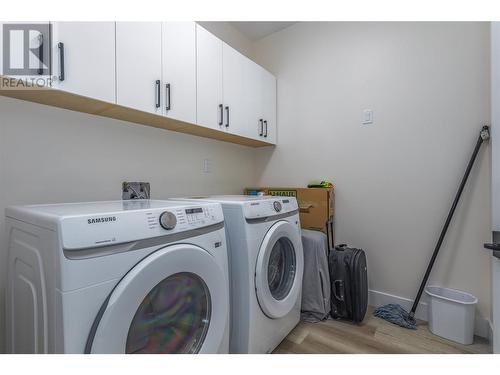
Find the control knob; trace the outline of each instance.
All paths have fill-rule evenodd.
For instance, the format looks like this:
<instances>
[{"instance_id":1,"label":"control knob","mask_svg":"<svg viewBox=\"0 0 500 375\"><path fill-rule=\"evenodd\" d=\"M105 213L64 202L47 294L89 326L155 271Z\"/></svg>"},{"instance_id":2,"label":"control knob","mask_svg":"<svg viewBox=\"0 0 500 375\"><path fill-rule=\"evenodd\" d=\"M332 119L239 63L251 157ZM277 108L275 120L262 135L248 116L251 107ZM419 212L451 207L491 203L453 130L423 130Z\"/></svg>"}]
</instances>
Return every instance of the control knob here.
<instances>
[{"instance_id":1,"label":"control knob","mask_svg":"<svg viewBox=\"0 0 500 375\"><path fill-rule=\"evenodd\" d=\"M163 228L167 230L171 230L175 228L177 221L176 217L172 212L166 211L160 215L160 216L159 220L160 224Z\"/></svg>"},{"instance_id":2,"label":"control knob","mask_svg":"<svg viewBox=\"0 0 500 375\"><path fill-rule=\"evenodd\" d=\"M279 201L275 201L273 204L274 208L276 212L280 212L282 208L282 206L280 202Z\"/></svg>"}]
</instances>

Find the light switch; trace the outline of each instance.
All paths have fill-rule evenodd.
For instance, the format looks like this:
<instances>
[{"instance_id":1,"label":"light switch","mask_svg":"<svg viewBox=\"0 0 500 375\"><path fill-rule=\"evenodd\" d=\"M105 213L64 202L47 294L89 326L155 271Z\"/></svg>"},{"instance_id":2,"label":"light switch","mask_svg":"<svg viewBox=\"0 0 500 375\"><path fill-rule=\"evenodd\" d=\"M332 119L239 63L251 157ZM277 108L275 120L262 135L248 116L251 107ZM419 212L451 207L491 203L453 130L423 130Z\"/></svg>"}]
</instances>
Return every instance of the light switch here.
<instances>
[{"instance_id":1,"label":"light switch","mask_svg":"<svg viewBox=\"0 0 500 375\"><path fill-rule=\"evenodd\" d=\"M372 124L373 122L373 110L369 109L365 109L363 112L363 119L362 124L366 125L368 124Z\"/></svg>"}]
</instances>

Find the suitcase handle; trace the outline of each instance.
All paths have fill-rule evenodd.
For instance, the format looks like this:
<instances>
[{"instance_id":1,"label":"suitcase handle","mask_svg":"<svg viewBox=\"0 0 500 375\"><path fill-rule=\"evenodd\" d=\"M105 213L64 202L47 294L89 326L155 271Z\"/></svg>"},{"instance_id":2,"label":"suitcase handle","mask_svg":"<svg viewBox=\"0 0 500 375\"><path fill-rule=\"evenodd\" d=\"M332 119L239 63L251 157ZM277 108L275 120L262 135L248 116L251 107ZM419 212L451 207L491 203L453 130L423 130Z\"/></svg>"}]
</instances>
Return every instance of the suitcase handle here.
<instances>
[{"instance_id":1,"label":"suitcase handle","mask_svg":"<svg viewBox=\"0 0 500 375\"><path fill-rule=\"evenodd\" d=\"M341 280L335 280L333 283L334 288L333 289L333 293L336 299L340 301L344 301L345 300L344 289L344 282Z\"/></svg>"},{"instance_id":2,"label":"suitcase handle","mask_svg":"<svg viewBox=\"0 0 500 375\"><path fill-rule=\"evenodd\" d=\"M328 244L328 253L330 253L335 248L334 241L334 235L333 237L334 229L334 220L333 216L330 216L326 223L327 234Z\"/></svg>"}]
</instances>

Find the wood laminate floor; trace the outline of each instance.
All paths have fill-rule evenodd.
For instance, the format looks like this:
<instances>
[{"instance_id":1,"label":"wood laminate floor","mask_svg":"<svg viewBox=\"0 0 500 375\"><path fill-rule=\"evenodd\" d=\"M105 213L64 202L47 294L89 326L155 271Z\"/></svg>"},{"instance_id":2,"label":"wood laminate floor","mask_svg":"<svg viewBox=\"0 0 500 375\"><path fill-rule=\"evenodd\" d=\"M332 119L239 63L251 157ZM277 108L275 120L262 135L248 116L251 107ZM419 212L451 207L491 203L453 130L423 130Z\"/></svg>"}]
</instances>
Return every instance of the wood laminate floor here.
<instances>
[{"instance_id":1,"label":"wood laminate floor","mask_svg":"<svg viewBox=\"0 0 500 375\"><path fill-rule=\"evenodd\" d=\"M298 326L291 332L275 350L276 354L400 354L458 354L463 353L478 354L491 353L491 347L486 339L475 336L474 344L466 346L435 336L428 330L426 322L419 322L417 331L399 327L373 316L372 309L367 312L364 322L359 326L345 321L329 320L317 323L300 322Z\"/></svg>"}]
</instances>

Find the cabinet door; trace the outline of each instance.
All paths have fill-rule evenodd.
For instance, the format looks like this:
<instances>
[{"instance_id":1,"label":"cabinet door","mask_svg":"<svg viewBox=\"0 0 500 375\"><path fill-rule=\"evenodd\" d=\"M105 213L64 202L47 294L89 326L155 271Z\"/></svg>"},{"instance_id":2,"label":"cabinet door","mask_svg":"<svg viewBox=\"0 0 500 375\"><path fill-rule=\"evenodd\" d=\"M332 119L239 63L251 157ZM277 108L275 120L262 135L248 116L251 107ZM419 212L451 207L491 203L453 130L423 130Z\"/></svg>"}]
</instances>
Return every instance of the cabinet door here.
<instances>
[{"instance_id":1,"label":"cabinet door","mask_svg":"<svg viewBox=\"0 0 500 375\"><path fill-rule=\"evenodd\" d=\"M251 60L247 60L245 78L247 81L246 88L247 86L246 100L248 108L247 110L248 118L248 125L249 137L260 140L263 138L264 124L263 98L262 97L263 90L262 86L263 82L263 75L262 70L264 69Z\"/></svg>"},{"instance_id":2,"label":"cabinet door","mask_svg":"<svg viewBox=\"0 0 500 375\"><path fill-rule=\"evenodd\" d=\"M163 55L162 62L163 69L164 113L168 117L187 122L196 123L196 24L193 22L165 22L162 26L162 42L163 46L162 51Z\"/></svg>"},{"instance_id":3,"label":"cabinet door","mask_svg":"<svg viewBox=\"0 0 500 375\"><path fill-rule=\"evenodd\" d=\"M162 63L161 22L116 22L116 70L117 104L151 113L162 114L162 90L161 85Z\"/></svg>"},{"instance_id":4,"label":"cabinet door","mask_svg":"<svg viewBox=\"0 0 500 375\"><path fill-rule=\"evenodd\" d=\"M263 114L265 126L264 127L264 140L269 143L276 144L277 136L276 102L276 78L270 73L263 69L262 72L262 86Z\"/></svg>"},{"instance_id":5,"label":"cabinet door","mask_svg":"<svg viewBox=\"0 0 500 375\"><path fill-rule=\"evenodd\" d=\"M222 48L223 42L200 26L196 24L197 36L197 124L203 126L216 129L224 129L223 122L221 117L223 113L222 108L223 93L222 80Z\"/></svg>"},{"instance_id":6,"label":"cabinet door","mask_svg":"<svg viewBox=\"0 0 500 375\"><path fill-rule=\"evenodd\" d=\"M115 22L53 22L52 27L52 72L58 79L54 82L53 87L76 94L114 103L115 99Z\"/></svg>"},{"instance_id":7,"label":"cabinet door","mask_svg":"<svg viewBox=\"0 0 500 375\"><path fill-rule=\"evenodd\" d=\"M244 136L250 136L249 122L249 95L248 90L249 82L249 78L246 74L248 73L248 59L233 48L225 43L223 45L223 91L224 113L224 125L227 131L233 134Z\"/></svg>"}]
</instances>

